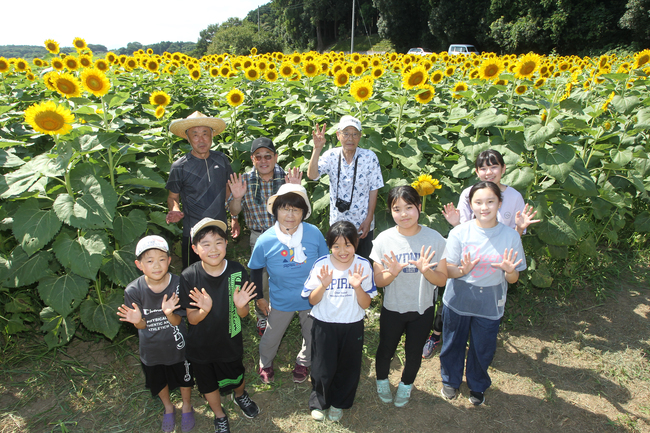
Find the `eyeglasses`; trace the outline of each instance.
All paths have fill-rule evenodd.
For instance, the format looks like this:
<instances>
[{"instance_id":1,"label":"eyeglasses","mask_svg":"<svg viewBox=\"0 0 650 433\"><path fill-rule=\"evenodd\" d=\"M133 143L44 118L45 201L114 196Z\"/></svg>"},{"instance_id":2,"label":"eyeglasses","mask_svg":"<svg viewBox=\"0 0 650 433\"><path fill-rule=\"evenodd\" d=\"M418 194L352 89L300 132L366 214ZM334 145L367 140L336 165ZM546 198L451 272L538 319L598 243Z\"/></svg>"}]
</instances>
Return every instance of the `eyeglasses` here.
<instances>
[{"instance_id":1,"label":"eyeglasses","mask_svg":"<svg viewBox=\"0 0 650 433\"><path fill-rule=\"evenodd\" d=\"M270 161L273 157L274 155L272 154L266 154L262 155L254 155L253 158L258 162L263 161L261 160Z\"/></svg>"},{"instance_id":2,"label":"eyeglasses","mask_svg":"<svg viewBox=\"0 0 650 433\"><path fill-rule=\"evenodd\" d=\"M301 214L303 210L299 208L294 208L280 207L278 210L283 213L286 214L293 214L297 215Z\"/></svg>"},{"instance_id":3,"label":"eyeglasses","mask_svg":"<svg viewBox=\"0 0 650 433\"><path fill-rule=\"evenodd\" d=\"M359 133L351 133L343 132L341 133L344 138L351 138L356 139L360 137L362 135Z\"/></svg>"}]
</instances>

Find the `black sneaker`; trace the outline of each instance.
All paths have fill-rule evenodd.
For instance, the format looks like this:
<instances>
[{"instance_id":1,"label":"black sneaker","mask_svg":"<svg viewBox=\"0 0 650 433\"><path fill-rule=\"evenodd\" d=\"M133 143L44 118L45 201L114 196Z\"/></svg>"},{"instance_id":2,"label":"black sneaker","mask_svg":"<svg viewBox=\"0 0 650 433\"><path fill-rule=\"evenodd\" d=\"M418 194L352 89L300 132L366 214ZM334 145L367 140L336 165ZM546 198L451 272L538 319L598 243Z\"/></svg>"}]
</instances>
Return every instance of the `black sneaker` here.
<instances>
[{"instance_id":1,"label":"black sneaker","mask_svg":"<svg viewBox=\"0 0 650 433\"><path fill-rule=\"evenodd\" d=\"M482 405L483 404L485 400L484 393L480 392L478 392L470 391L470 395L469 400L473 405L478 406Z\"/></svg>"},{"instance_id":2,"label":"black sneaker","mask_svg":"<svg viewBox=\"0 0 650 433\"><path fill-rule=\"evenodd\" d=\"M215 418L214 423L215 433L230 433L230 431L228 419L227 415L221 418Z\"/></svg>"},{"instance_id":3,"label":"black sneaker","mask_svg":"<svg viewBox=\"0 0 650 433\"><path fill-rule=\"evenodd\" d=\"M234 393L232 394L233 400L237 406L239 406L243 413L247 418L253 418L257 416L260 412L260 410L256 403L251 400L247 392L245 390L240 397L236 397Z\"/></svg>"},{"instance_id":4,"label":"black sneaker","mask_svg":"<svg viewBox=\"0 0 650 433\"><path fill-rule=\"evenodd\" d=\"M451 400L456 399L457 395L456 391L458 391L452 387L447 385L443 385L443 388L441 389L441 393L443 397L447 400Z\"/></svg>"}]
</instances>

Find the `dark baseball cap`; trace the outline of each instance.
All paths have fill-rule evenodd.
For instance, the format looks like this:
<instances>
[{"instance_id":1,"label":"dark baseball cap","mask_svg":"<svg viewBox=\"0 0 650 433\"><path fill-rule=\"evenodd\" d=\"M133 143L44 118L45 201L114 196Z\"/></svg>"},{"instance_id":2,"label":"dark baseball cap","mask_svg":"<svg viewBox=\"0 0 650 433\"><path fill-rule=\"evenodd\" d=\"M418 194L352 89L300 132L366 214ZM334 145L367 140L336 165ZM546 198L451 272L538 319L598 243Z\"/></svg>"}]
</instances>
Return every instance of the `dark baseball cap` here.
<instances>
[{"instance_id":1,"label":"dark baseball cap","mask_svg":"<svg viewBox=\"0 0 650 433\"><path fill-rule=\"evenodd\" d=\"M276 153L275 147L272 141L268 138L264 137L259 137L261 138L257 138L252 142L251 147L251 154L254 154L258 149L262 148L266 148L273 152L274 153Z\"/></svg>"}]
</instances>

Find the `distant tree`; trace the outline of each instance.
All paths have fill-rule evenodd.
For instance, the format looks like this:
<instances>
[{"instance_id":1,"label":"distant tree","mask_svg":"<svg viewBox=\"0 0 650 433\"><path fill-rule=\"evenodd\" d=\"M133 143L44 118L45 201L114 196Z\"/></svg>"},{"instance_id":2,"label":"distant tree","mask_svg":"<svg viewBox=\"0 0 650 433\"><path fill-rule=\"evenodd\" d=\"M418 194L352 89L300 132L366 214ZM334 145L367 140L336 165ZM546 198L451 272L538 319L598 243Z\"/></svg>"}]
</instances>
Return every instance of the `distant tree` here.
<instances>
[{"instance_id":1,"label":"distant tree","mask_svg":"<svg viewBox=\"0 0 650 433\"><path fill-rule=\"evenodd\" d=\"M435 41L431 48L437 51L446 50L450 44L474 44L485 50L486 40L486 34L489 30L485 19L490 6L490 0L459 0L452 2L441 0L430 0L431 11L428 17L428 28ZM510 3L504 1L505 5Z\"/></svg>"},{"instance_id":2,"label":"distant tree","mask_svg":"<svg viewBox=\"0 0 650 433\"><path fill-rule=\"evenodd\" d=\"M629 0L625 7L627 9L619 21L619 26L624 29L630 30L635 41L636 41L640 48L647 48L650 41L650 0Z\"/></svg>"},{"instance_id":3,"label":"distant tree","mask_svg":"<svg viewBox=\"0 0 650 433\"><path fill-rule=\"evenodd\" d=\"M424 2L417 0L373 0L373 4L377 9L379 13L378 27L379 35L390 40L397 51L405 51L414 46L430 46L434 42L428 27L427 19L431 11L431 6L428 2ZM463 15L467 12L454 11L458 15Z\"/></svg>"},{"instance_id":4,"label":"distant tree","mask_svg":"<svg viewBox=\"0 0 650 433\"><path fill-rule=\"evenodd\" d=\"M207 28L201 31L199 35L199 39L194 50L190 53L195 57L200 57L206 54L215 34L219 27L219 24L210 24Z\"/></svg>"},{"instance_id":5,"label":"distant tree","mask_svg":"<svg viewBox=\"0 0 650 433\"><path fill-rule=\"evenodd\" d=\"M92 44L88 44L88 48L94 53L104 53L108 52L108 50L105 45Z\"/></svg>"},{"instance_id":6,"label":"distant tree","mask_svg":"<svg viewBox=\"0 0 650 433\"><path fill-rule=\"evenodd\" d=\"M248 54L253 47L257 47L258 53L281 51L282 47L280 43L272 38L270 33L263 30L258 33L257 26L249 21L243 21L237 18L229 18L226 22L222 23L218 30L214 33L213 40L208 49L207 54L223 53L227 52L231 54L242 55Z\"/></svg>"}]
</instances>

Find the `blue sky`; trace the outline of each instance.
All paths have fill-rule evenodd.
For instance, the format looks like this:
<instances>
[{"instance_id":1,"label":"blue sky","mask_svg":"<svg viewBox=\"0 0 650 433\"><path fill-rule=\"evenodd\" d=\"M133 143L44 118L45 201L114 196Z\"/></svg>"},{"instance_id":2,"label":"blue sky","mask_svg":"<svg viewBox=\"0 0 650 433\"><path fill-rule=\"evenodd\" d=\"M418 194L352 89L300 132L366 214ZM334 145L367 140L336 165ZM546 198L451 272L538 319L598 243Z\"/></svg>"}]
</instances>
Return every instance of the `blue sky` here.
<instances>
[{"instance_id":1,"label":"blue sky","mask_svg":"<svg viewBox=\"0 0 650 433\"><path fill-rule=\"evenodd\" d=\"M3 23L0 35L0 45L42 45L46 39L53 39L63 46L72 46L72 40L76 37L84 38L88 44L100 44L112 49L123 47L129 42L139 42L145 45L165 41L187 41L194 42L198 40L200 31L215 23L221 23L232 17L244 18L250 11L269 2L271 0L209 0L175 1L163 0L155 2L136 0L114 0L110 2L57 2L41 0L20 1L4 2L2 7Z\"/></svg>"}]
</instances>

